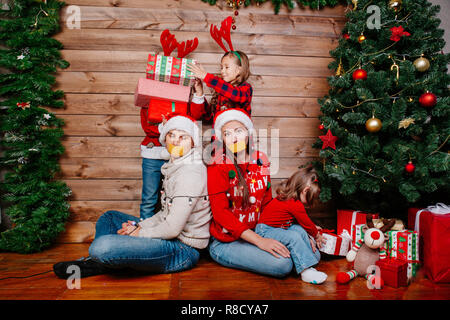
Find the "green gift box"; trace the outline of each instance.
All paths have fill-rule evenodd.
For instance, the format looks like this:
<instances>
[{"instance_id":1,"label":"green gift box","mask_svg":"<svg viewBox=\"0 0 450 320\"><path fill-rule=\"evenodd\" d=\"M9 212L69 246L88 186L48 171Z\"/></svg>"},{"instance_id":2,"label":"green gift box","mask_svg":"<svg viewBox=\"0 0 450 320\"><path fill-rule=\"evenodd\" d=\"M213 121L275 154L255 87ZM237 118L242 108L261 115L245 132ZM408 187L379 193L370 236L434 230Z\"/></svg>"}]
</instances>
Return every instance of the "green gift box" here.
<instances>
[{"instance_id":1,"label":"green gift box","mask_svg":"<svg viewBox=\"0 0 450 320\"><path fill-rule=\"evenodd\" d=\"M353 245L360 240L363 240L364 238L364 234L363 227L367 225L364 224L359 224L351 226L353 230L352 235L352 245Z\"/></svg>"},{"instance_id":2,"label":"green gift box","mask_svg":"<svg viewBox=\"0 0 450 320\"><path fill-rule=\"evenodd\" d=\"M153 54L149 54L147 65L146 74L146 78L148 79L175 84L186 86L191 86L194 82L194 78L193 73L186 69L188 64L195 64L195 60L190 59L180 58L169 56L165 56Z\"/></svg>"},{"instance_id":3,"label":"green gift box","mask_svg":"<svg viewBox=\"0 0 450 320\"><path fill-rule=\"evenodd\" d=\"M408 274L408 280L416 276L416 273L420 266L419 257L419 240L418 233L414 231L408 230L404 230L400 231L388 231L387 234L388 235L387 248L388 257L399 259L408 262L407 276Z\"/></svg>"}]
</instances>

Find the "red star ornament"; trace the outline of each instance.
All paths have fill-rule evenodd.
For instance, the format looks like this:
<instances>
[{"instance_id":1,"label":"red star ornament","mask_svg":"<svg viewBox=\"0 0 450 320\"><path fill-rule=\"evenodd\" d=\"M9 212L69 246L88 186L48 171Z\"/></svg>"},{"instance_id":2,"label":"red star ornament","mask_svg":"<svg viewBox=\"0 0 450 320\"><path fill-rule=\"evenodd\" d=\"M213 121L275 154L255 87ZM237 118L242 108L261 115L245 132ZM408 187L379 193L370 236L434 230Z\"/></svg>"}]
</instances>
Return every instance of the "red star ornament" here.
<instances>
[{"instance_id":1,"label":"red star ornament","mask_svg":"<svg viewBox=\"0 0 450 320\"><path fill-rule=\"evenodd\" d=\"M322 150L328 147L329 147L335 150L336 148L335 143L338 139L338 137L332 135L332 134L329 128L326 134L327 135L319 136L319 137L323 142Z\"/></svg>"}]
</instances>

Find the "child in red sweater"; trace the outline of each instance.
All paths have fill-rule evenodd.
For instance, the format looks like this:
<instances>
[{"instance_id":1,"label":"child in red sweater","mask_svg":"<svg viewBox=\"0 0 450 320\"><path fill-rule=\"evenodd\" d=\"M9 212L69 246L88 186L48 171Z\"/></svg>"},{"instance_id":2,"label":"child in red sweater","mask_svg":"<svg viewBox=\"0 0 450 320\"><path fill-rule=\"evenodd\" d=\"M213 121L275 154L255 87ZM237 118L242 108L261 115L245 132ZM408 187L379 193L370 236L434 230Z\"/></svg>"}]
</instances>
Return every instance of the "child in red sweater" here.
<instances>
[{"instance_id":1,"label":"child in red sweater","mask_svg":"<svg viewBox=\"0 0 450 320\"><path fill-rule=\"evenodd\" d=\"M251 85L246 82L250 75L249 59L246 54L241 51L228 51L222 56L221 63L221 77L219 77L207 72L200 64L188 65L188 68L198 80L194 86L195 94L192 101L198 104L204 104L205 115L204 120L209 121L213 120L215 116L219 111L232 108L238 108L243 110L249 115L251 115L251 103L253 90ZM204 98L203 86L201 81L204 81L206 85L212 88L215 92L209 105Z\"/></svg>"},{"instance_id":2,"label":"child in red sweater","mask_svg":"<svg viewBox=\"0 0 450 320\"><path fill-rule=\"evenodd\" d=\"M255 228L255 232L262 236L278 240L286 246L289 250L297 272L305 282L317 284L323 283L327 277L325 273L317 271L313 266L319 262L320 258L320 253L316 248L316 244L320 248L324 241L318 227L313 223L306 213L305 206L311 206L320 193L317 174L311 166L301 169L296 172L276 190L277 196L265 207ZM311 240L309 236L315 239L315 243Z\"/></svg>"}]
</instances>

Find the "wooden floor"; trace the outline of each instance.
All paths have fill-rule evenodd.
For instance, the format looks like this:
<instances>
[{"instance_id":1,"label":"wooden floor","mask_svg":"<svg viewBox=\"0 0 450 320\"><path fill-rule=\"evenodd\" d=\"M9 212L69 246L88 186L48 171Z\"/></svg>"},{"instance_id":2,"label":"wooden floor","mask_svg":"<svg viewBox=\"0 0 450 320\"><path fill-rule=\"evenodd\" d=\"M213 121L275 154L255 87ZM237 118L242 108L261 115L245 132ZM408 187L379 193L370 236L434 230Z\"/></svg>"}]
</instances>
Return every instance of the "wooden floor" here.
<instances>
[{"instance_id":1,"label":"wooden floor","mask_svg":"<svg viewBox=\"0 0 450 320\"><path fill-rule=\"evenodd\" d=\"M89 300L118 299L199 300L295 300L299 299L320 300L334 299L345 300L413 299L428 300L450 300L450 284L434 284L426 278L420 270L416 279L409 286L398 289L386 287L380 290L369 290L363 278L354 279L349 285L338 285L335 281L336 272L350 270L345 258L324 258L316 269L326 272L329 278L323 285L315 285L304 283L293 273L285 279L278 279L259 275L243 271L225 268L217 264L206 255L200 259L198 266L191 270L179 273L154 275L102 275L81 279L81 289L68 289L65 280L59 279L52 272L26 279L8 279L0 281L0 300ZM29 255L6 253L0 254L0 278L12 276L25 276L51 270L53 264L60 261L77 259L88 254L88 243L83 244L59 244L41 253Z\"/></svg>"}]
</instances>

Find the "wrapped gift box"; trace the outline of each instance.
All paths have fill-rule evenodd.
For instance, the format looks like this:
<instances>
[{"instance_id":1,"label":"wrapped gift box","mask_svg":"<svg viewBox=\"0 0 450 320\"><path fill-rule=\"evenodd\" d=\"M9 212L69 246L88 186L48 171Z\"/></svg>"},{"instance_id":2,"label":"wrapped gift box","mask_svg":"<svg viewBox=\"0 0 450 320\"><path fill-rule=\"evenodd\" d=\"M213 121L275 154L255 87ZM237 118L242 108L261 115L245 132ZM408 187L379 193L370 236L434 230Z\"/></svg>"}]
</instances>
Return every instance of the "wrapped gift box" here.
<instances>
[{"instance_id":1,"label":"wrapped gift box","mask_svg":"<svg viewBox=\"0 0 450 320\"><path fill-rule=\"evenodd\" d=\"M392 230L399 231L404 230L406 229L404 224L402 220L396 219L395 220L395 224L389 229ZM373 219L374 227L380 229L384 224L382 220L384 219Z\"/></svg>"},{"instance_id":2,"label":"wrapped gift box","mask_svg":"<svg viewBox=\"0 0 450 320\"><path fill-rule=\"evenodd\" d=\"M401 231L387 231L388 238L387 245L387 250L388 258L395 258L404 261L408 262L407 271L407 276L409 281L415 276L417 271L419 267L419 238L417 232L409 230L405 230Z\"/></svg>"},{"instance_id":3,"label":"wrapped gift box","mask_svg":"<svg viewBox=\"0 0 450 320\"><path fill-rule=\"evenodd\" d=\"M363 226L364 228L365 224L357 224L352 227L352 245L354 245L357 241L362 240L363 240L364 236Z\"/></svg>"},{"instance_id":4,"label":"wrapped gift box","mask_svg":"<svg viewBox=\"0 0 450 320\"><path fill-rule=\"evenodd\" d=\"M407 272L408 262L396 259L384 259L376 261L376 265L380 268L380 275L383 280L384 284L396 288L409 285L408 284Z\"/></svg>"},{"instance_id":5,"label":"wrapped gift box","mask_svg":"<svg viewBox=\"0 0 450 320\"><path fill-rule=\"evenodd\" d=\"M359 211L349 210L337 210L337 234L342 234L345 230L353 238L352 234L354 225L362 224L366 224L366 217L368 213L363 212ZM379 218L379 213L372 213L373 218Z\"/></svg>"},{"instance_id":6,"label":"wrapped gift box","mask_svg":"<svg viewBox=\"0 0 450 320\"><path fill-rule=\"evenodd\" d=\"M175 112L181 114L187 114L188 109L188 105L187 103L164 100L152 98L149 104L148 117L148 121L154 123L158 123L162 122L162 118L163 114L166 118L170 113Z\"/></svg>"},{"instance_id":7,"label":"wrapped gift box","mask_svg":"<svg viewBox=\"0 0 450 320\"><path fill-rule=\"evenodd\" d=\"M190 87L187 87L153 80L142 78L141 77L138 81L135 92L134 99L135 106L142 107L149 107L150 100L153 98L155 99L164 100L184 103L188 103L190 98Z\"/></svg>"},{"instance_id":8,"label":"wrapped gift box","mask_svg":"<svg viewBox=\"0 0 450 320\"><path fill-rule=\"evenodd\" d=\"M170 56L165 56L153 54L149 54L147 65L146 74L146 78L163 82L185 86L191 86L194 81L194 77L192 73L187 70L187 63L195 64L195 61L191 59L179 58L174 57Z\"/></svg>"},{"instance_id":9,"label":"wrapped gift box","mask_svg":"<svg viewBox=\"0 0 450 320\"><path fill-rule=\"evenodd\" d=\"M410 208L408 211L408 227L415 230L419 234L420 252L420 258L425 275L431 280L436 283L450 283L450 212L444 213L448 209L435 210L436 206L431 206L424 210L416 208Z\"/></svg>"},{"instance_id":10,"label":"wrapped gift box","mask_svg":"<svg viewBox=\"0 0 450 320\"><path fill-rule=\"evenodd\" d=\"M350 250L351 238L347 236L337 235L331 232L335 230L322 230L318 231L321 232L323 237L326 239L326 244L321 247L319 251L332 255L345 256L348 252Z\"/></svg>"}]
</instances>

